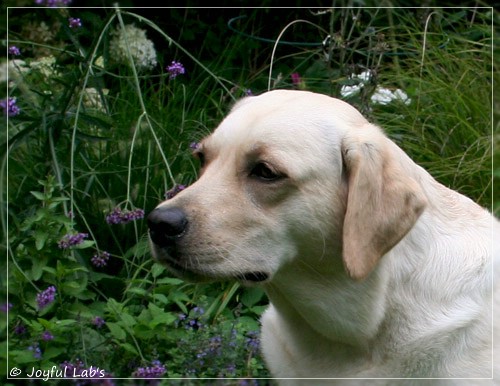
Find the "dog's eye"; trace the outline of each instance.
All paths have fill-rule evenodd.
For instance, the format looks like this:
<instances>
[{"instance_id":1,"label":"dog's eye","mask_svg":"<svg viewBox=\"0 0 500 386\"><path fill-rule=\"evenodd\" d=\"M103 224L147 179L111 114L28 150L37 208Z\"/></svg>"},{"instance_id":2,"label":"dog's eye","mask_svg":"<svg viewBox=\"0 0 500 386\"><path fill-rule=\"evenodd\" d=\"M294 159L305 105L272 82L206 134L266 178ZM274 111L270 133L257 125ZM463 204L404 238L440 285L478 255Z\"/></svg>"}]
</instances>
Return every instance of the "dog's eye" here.
<instances>
[{"instance_id":1,"label":"dog's eye","mask_svg":"<svg viewBox=\"0 0 500 386\"><path fill-rule=\"evenodd\" d=\"M268 182L277 180L283 177L283 175L277 172L270 167L270 166L263 162L259 162L261 163L256 164L250 173L250 176Z\"/></svg>"}]
</instances>

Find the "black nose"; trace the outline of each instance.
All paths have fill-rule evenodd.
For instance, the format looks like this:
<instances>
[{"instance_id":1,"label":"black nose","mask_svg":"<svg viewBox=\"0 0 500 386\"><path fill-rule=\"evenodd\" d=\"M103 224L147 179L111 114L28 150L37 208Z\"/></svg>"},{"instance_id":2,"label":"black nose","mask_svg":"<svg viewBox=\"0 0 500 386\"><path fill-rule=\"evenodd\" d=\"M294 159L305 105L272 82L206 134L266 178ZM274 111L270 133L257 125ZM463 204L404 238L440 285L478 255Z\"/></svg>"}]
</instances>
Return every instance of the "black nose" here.
<instances>
[{"instance_id":1,"label":"black nose","mask_svg":"<svg viewBox=\"0 0 500 386\"><path fill-rule=\"evenodd\" d=\"M182 209L174 207L171 208L167 207L158 207L149 214L147 218L151 240L160 247L167 247L175 244L175 240L181 236L186 230L188 223L187 217L185 213Z\"/></svg>"}]
</instances>

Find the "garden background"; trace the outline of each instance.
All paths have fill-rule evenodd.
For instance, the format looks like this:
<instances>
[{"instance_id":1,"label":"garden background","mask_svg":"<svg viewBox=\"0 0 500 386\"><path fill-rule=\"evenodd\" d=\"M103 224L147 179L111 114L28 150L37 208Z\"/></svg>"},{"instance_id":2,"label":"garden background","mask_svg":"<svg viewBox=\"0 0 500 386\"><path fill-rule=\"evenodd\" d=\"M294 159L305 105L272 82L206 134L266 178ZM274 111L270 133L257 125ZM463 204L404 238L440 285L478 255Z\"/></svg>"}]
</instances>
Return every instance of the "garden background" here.
<instances>
[{"instance_id":1,"label":"garden background","mask_svg":"<svg viewBox=\"0 0 500 386\"><path fill-rule=\"evenodd\" d=\"M371 1L330 3L312 2L295 1L296 7L272 8L269 0L259 8L243 8L246 2L228 2L224 8L202 8L199 0L181 8L136 8L145 2L119 1L116 6L99 1L29 0L2 2L3 56L1 63L2 102L1 212L3 261L1 273L2 289L0 375L12 383L36 369L55 369L79 376L79 385L88 383L84 376L107 377L106 384L139 384L127 378L218 378L213 384L271 384L259 353L258 319L268 302L259 287L245 288L236 283L188 284L174 277L150 258L144 215L196 178L198 165L191 155L191 146L215 128L235 99L277 88L312 90L341 98L358 107L368 118L383 127L389 136L441 182L500 214L500 200L493 193L492 170L497 187L500 176L498 102L493 84L498 82L498 46L492 49L499 14L486 4L471 2L445 9L442 2L426 1L426 8L409 8L417 2L384 3L385 8L371 8ZM197 382L178 379L178 385Z\"/></svg>"}]
</instances>

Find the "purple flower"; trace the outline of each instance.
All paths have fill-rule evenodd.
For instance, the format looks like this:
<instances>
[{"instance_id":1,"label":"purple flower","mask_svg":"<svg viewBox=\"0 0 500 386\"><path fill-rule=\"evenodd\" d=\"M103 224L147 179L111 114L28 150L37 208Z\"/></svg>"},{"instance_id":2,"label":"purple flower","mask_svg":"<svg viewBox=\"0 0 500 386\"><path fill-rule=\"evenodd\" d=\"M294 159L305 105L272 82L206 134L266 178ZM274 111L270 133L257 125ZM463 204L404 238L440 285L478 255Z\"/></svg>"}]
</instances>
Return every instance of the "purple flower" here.
<instances>
[{"instance_id":1,"label":"purple flower","mask_svg":"<svg viewBox=\"0 0 500 386\"><path fill-rule=\"evenodd\" d=\"M71 28L80 28L82 25L81 20L80 18L76 18L70 17L68 20L70 29Z\"/></svg>"},{"instance_id":2,"label":"purple flower","mask_svg":"<svg viewBox=\"0 0 500 386\"><path fill-rule=\"evenodd\" d=\"M189 146L192 151L193 149L193 151L198 149L200 146L201 145L197 142L191 142Z\"/></svg>"},{"instance_id":3,"label":"purple flower","mask_svg":"<svg viewBox=\"0 0 500 386\"><path fill-rule=\"evenodd\" d=\"M56 294L56 290L55 286L51 286L46 289L47 290L40 292L42 293L37 294L36 300L40 311L42 309L54 301Z\"/></svg>"},{"instance_id":4,"label":"purple flower","mask_svg":"<svg viewBox=\"0 0 500 386\"><path fill-rule=\"evenodd\" d=\"M138 219L142 219L144 216L144 209L136 209L131 211L127 210L122 211L120 208L116 207L111 213L106 216L106 222L109 224L125 224L129 222L134 221Z\"/></svg>"},{"instance_id":5,"label":"purple flower","mask_svg":"<svg viewBox=\"0 0 500 386\"><path fill-rule=\"evenodd\" d=\"M246 96L252 96L254 95L251 89L247 89L244 91Z\"/></svg>"},{"instance_id":6,"label":"purple flower","mask_svg":"<svg viewBox=\"0 0 500 386\"><path fill-rule=\"evenodd\" d=\"M53 8L60 7L64 7L72 3L72 0L35 0L35 4Z\"/></svg>"},{"instance_id":7,"label":"purple flower","mask_svg":"<svg viewBox=\"0 0 500 386\"><path fill-rule=\"evenodd\" d=\"M42 357L42 353L38 342L37 342L32 345L28 347L28 350L33 352L33 357L36 359L41 359Z\"/></svg>"},{"instance_id":8,"label":"purple flower","mask_svg":"<svg viewBox=\"0 0 500 386\"><path fill-rule=\"evenodd\" d=\"M179 185L176 185L171 189L165 193L165 197L166 199L170 199L177 195L180 192L186 188L186 186L181 184L177 184Z\"/></svg>"},{"instance_id":9,"label":"purple flower","mask_svg":"<svg viewBox=\"0 0 500 386\"><path fill-rule=\"evenodd\" d=\"M10 46L8 50L8 52L10 55L17 56L21 55L20 49L18 47L14 46Z\"/></svg>"},{"instance_id":10,"label":"purple flower","mask_svg":"<svg viewBox=\"0 0 500 386\"><path fill-rule=\"evenodd\" d=\"M18 322L14 328L14 333L17 335L22 335L26 333L27 331L26 327L22 322Z\"/></svg>"},{"instance_id":11,"label":"purple flower","mask_svg":"<svg viewBox=\"0 0 500 386\"><path fill-rule=\"evenodd\" d=\"M12 303L5 303L1 305L0 306L0 311L6 313L13 307Z\"/></svg>"},{"instance_id":12,"label":"purple flower","mask_svg":"<svg viewBox=\"0 0 500 386\"><path fill-rule=\"evenodd\" d=\"M92 323L94 325L98 328L100 328L105 324L105 320L102 318L98 316L97 316L93 318Z\"/></svg>"},{"instance_id":13,"label":"purple flower","mask_svg":"<svg viewBox=\"0 0 500 386\"><path fill-rule=\"evenodd\" d=\"M51 332L47 330L42 333L42 340L47 341L53 340L54 338L54 336L50 333Z\"/></svg>"},{"instance_id":14,"label":"purple flower","mask_svg":"<svg viewBox=\"0 0 500 386\"><path fill-rule=\"evenodd\" d=\"M63 249L67 249L73 246L80 244L84 241L84 239L88 237L88 233L78 233L74 234L66 234L58 243L59 248Z\"/></svg>"},{"instance_id":15,"label":"purple flower","mask_svg":"<svg viewBox=\"0 0 500 386\"><path fill-rule=\"evenodd\" d=\"M14 97L9 97L8 99L4 99L0 100L0 106L3 110L4 111L4 115L8 115L10 117L18 115L20 113L20 109L16 104L16 98Z\"/></svg>"},{"instance_id":16,"label":"purple flower","mask_svg":"<svg viewBox=\"0 0 500 386\"><path fill-rule=\"evenodd\" d=\"M157 360L155 360L151 362L152 366L144 367L139 367L132 375L132 377L141 378L159 378L161 377L165 374L166 370L165 366L161 364L161 362Z\"/></svg>"},{"instance_id":17,"label":"purple flower","mask_svg":"<svg viewBox=\"0 0 500 386\"><path fill-rule=\"evenodd\" d=\"M104 251L101 253L97 253L91 258L91 262L94 266L98 267L102 267L106 266L108 261L110 257L110 253Z\"/></svg>"},{"instance_id":18,"label":"purple flower","mask_svg":"<svg viewBox=\"0 0 500 386\"><path fill-rule=\"evenodd\" d=\"M299 73L295 72L291 74L292 83L295 85L299 85L301 82L301 78Z\"/></svg>"},{"instance_id":19,"label":"purple flower","mask_svg":"<svg viewBox=\"0 0 500 386\"><path fill-rule=\"evenodd\" d=\"M185 69L183 65L179 62L173 61L172 62L168 67L167 65L166 69L169 74L169 79L173 79L179 75L185 73Z\"/></svg>"}]
</instances>

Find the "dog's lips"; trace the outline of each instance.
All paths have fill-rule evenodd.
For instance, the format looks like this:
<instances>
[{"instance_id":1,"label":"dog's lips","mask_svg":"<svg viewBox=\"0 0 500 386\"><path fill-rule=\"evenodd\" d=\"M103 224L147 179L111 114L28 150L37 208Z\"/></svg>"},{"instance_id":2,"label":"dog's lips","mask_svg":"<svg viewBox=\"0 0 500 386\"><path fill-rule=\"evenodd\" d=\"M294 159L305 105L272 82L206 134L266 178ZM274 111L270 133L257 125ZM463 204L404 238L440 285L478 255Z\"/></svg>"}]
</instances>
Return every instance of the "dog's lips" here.
<instances>
[{"instance_id":1,"label":"dog's lips","mask_svg":"<svg viewBox=\"0 0 500 386\"><path fill-rule=\"evenodd\" d=\"M241 282L254 283L261 283L266 281L271 277L268 273L261 271L253 271L224 275L215 274L190 267L188 265L180 264L171 256L164 249L156 247L155 259L160 263L168 267L173 274L182 279L192 282L208 282L224 280L236 280Z\"/></svg>"}]
</instances>

